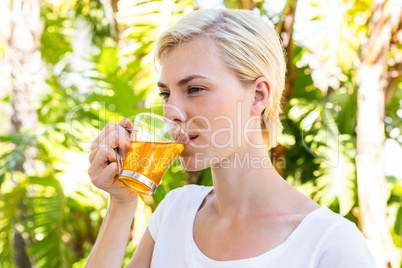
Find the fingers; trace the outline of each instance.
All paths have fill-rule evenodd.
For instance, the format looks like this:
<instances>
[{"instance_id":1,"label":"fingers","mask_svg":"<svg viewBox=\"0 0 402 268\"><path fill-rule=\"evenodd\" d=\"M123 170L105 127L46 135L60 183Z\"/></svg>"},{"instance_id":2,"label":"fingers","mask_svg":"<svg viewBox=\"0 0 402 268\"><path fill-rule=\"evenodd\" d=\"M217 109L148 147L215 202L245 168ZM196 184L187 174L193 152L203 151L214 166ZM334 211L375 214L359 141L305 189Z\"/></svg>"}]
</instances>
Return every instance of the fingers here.
<instances>
[{"instance_id":1,"label":"fingers","mask_svg":"<svg viewBox=\"0 0 402 268\"><path fill-rule=\"evenodd\" d=\"M122 119L119 124L111 123L107 124L98 137L91 143L91 152L89 156L89 160L91 164L88 170L88 173L91 179L92 184L101 189L109 193L111 197L112 197L119 202L126 203L130 202L131 203L136 202L138 198L138 194L128 189L121 183L117 180L118 170L116 148L122 149L119 152L121 156L126 154L125 149L129 148L130 144L130 137L131 133L125 129L132 129L132 123L127 119Z\"/></svg>"},{"instance_id":2,"label":"fingers","mask_svg":"<svg viewBox=\"0 0 402 268\"><path fill-rule=\"evenodd\" d=\"M99 136L92 142L91 146L91 150L93 150L98 148L101 146L101 142L112 132L116 132L119 130L120 126L114 123L108 123L103 129Z\"/></svg>"},{"instance_id":3,"label":"fingers","mask_svg":"<svg viewBox=\"0 0 402 268\"><path fill-rule=\"evenodd\" d=\"M116 159L116 153L112 148L107 145L103 145L97 152L95 157L91 165L88 170L88 173L91 179L91 181L95 186L99 188L104 189L108 188L114 181L115 177L118 173L118 169Z\"/></svg>"},{"instance_id":4,"label":"fingers","mask_svg":"<svg viewBox=\"0 0 402 268\"><path fill-rule=\"evenodd\" d=\"M130 143L130 133L124 127L133 128L129 120L125 118L121 120L119 125L112 123L108 123L97 138L92 142L91 147L91 152L89 158L90 163L92 163L100 147L106 144L107 145L114 149L118 147L123 150L129 147Z\"/></svg>"},{"instance_id":5,"label":"fingers","mask_svg":"<svg viewBox=\"0 0 402 268\"><path fill-rule=\"evenodd\" d=\"M122 118L124 119L120 120L119 125L124 128L127 128L132 129L133 127L133 126L130 121L130 120L126 118Z\"/></svg>"}]
</instances>

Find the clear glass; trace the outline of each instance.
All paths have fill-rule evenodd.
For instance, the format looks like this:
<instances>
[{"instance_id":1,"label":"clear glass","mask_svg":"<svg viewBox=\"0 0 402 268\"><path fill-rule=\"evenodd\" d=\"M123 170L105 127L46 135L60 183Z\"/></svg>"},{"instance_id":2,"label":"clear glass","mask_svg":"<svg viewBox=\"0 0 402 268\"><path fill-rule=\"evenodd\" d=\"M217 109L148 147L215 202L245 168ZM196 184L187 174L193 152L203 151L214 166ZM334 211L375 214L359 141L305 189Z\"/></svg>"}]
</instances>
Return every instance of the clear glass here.
<instances>
[{"instance_id":1,"label":"clear glass","mask_svg":"<svg viewBox=\"0 0 402 268\"><path fill-rule=\"evenodd\" d=\"M153 195L164 174L169 167L176 159L183 150L185 145L189 142L189 137L187 133L183 131L179 125L165 117L150 113L141 113L136 116L133 128L130 137L130 147L123 163L118 156L119 173L118 180L129 189L142 194Z\"/></svg>"}]
</instances>

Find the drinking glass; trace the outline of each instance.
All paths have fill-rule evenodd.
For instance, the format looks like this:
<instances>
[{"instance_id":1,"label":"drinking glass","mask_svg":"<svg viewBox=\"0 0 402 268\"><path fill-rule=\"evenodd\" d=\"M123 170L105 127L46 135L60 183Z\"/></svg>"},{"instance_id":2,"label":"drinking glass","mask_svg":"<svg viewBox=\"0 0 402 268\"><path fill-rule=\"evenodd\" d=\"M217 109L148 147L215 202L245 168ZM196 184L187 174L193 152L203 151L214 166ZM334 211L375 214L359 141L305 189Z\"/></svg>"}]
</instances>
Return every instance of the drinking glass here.
<instances>
[{"instance_id":1,"label":"drinking glass","mask_svg":"<svg viewBox=\"0 0 402 268\"><path fill-rule=\"evenodd\" d=\"M142 194L153 195L163 176L168 168L182 151L189 140L188 134L182 130L178 124L162 116L150 113L141 113L136 116L130 136L130 146L124 162L116 151L119 172L118 179L122 184L131 190Z\"/></svg>"}]
</instances>

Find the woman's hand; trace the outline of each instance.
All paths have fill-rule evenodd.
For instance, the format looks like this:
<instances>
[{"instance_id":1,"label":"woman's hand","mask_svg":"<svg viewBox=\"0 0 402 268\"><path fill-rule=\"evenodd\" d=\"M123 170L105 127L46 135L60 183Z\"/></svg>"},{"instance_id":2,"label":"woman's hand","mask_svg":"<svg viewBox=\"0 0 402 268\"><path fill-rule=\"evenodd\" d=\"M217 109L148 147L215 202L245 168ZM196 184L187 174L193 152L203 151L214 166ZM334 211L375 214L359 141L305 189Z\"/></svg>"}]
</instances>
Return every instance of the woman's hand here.
<instances>
[{"instance_id":1,"label":"woman's hand","mask_svg":"<svg viewBox=\"0 0 402 268\"><path fill-rule=\"evenodd\" d=\"M138 199L138 194L130 190L117 180L118 168L115 149L119 148L120 156L125 158L126 151L129 147L130 143L130 133L124 128L132 128L132 125L128 119L124 118L118 124L112 123L107 124L98 137L91 143L91 152L89 156L89 160L91 164L88 171L92 183L97 187L109 193L112 201L122 203L136 203Z\"/></svg>"}]
</instances>

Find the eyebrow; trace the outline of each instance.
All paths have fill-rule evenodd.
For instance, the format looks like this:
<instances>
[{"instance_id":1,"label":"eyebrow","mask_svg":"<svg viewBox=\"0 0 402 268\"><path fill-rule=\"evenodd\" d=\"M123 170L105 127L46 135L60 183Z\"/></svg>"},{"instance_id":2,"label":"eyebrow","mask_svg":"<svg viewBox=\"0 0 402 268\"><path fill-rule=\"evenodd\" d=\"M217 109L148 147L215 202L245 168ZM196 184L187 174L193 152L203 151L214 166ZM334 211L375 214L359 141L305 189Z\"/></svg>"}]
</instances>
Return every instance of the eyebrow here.
<instances>
[{"instance_id":1,"label":"eyebrow","mask_svg":"<svg viewBox=\"0 0 402 268\"><path fill-rule=\"evenodd\" d=\"M186 84L193 80L198 78L202 78L206 79L207 78L199 75L191 75L189 76L188 76L180 80L177 84L177 85L181 86ZM163 88L168 88L168 86L164 84L163 83L158 81L157 83L158 87Z\"/></svg>"}]
</instances>

